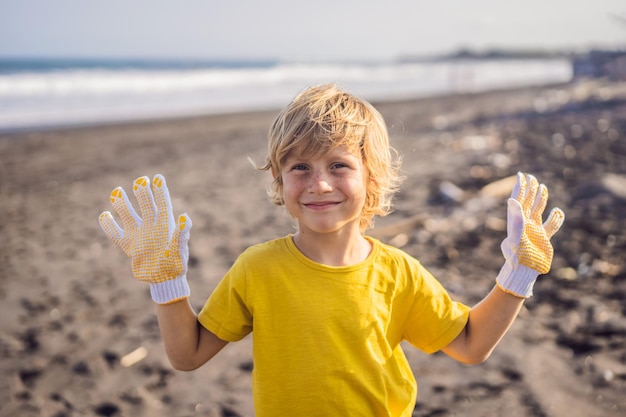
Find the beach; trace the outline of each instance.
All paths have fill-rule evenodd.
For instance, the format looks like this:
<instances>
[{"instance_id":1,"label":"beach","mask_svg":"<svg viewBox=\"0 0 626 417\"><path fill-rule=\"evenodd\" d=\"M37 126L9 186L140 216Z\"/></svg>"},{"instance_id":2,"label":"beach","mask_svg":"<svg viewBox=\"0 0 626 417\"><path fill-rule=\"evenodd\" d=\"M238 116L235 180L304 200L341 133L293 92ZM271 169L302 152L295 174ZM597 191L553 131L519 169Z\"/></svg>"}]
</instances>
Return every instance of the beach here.
<instances>
[{"instance_id":1,"label":"beach","mask_svg":"<svg viewBox=\"0 0 626 417\"><path fill-rule=\"evenodd\" d=\"M101 232L97 219L102 210L110 210L109 193L119 185L130 191L134 178L159 173L166 177L176 215L186 211L193 220L188 277L192 303L198 311L233 261L247 246L290 233L295 229L287 214L269 201L266 191L271 179L268 173L255 170L249 158L261 165L265 158L267 130L278 111L252 112L0 134L0 417L141 416L253 416L250 374L252 367L252 336L226 347L217 357L196 372L173 371L165 355L148 286L131 278L129 260ZM492 289L503 260L499 245L506 235L506 200L513 185L511 179L519 170L533 174L550 189L549 209L560 206L566 214L565 226L554 238L555 256L551 273L540 278L518 319L487 362L469 368L439 353L427 355L403 344L418 382L419 392L414 416L612 417L626 414L626 185L626 84L589 80L573 83L375 103L388 123L392 143L402 156L405 181L396 198L394 213L378 221L369 234L398 246L420 260L458 300L472 306Z\"/></svg>"}]
</instances>

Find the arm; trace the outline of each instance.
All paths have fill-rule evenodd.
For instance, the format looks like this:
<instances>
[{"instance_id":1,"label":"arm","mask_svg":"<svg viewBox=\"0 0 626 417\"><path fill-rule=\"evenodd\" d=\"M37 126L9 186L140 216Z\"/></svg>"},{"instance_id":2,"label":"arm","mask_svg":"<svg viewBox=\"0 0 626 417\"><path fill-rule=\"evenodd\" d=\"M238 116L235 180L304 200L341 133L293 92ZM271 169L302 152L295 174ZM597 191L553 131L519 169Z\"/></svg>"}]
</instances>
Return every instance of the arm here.
<instances>
[{"instance_id":1,"label":"arm","mask_svg":"<svg viewBox=\"0 0 626 417\"><path fill-rule=\"evenodd\" d=\"M201 325L188 300L185 300L171 304L157 304L157 314L159 325L167 354L172 366L176 369L186 371L197 369L217 354L228 342L220 339Z\"/></svg>"},{"instance_id":2,"label":"arm","mask_svg":"<svg viewBox=\"0 0 626 417\"><path fill-rule=\"evenodd\" d=\"M468 322L463 330L449 345L442 349L447 355L460 362L468 364L477 364L485 361L508 330L522 307L524 299L512 295L495 286L489 294L470 311Z\"/></svg>"},{"instance_id":3,"label":"arm","mask_svg":"<svg viewBox=\"0 0 626 417\"><path fill-rule=\"evenodd\" d=\"M123 228L120 227L109 212L102 213L99 218L100 225L107 236L131 258L132 273L135 278L150 284L151 297L156 304L159 324L167 353L174 368L181 370L189 370L196 369L217 354L227 343L221 340L201 326L188 300L190 293L186 278L187 266L189 254L188 247L189 234L192 226L191 219L185 214L179 216L178 221L174 221L170 196L164 178L160 175L155 175L151 185L148 177L140 177L133 183L133 190L141 211L141 217L136 213L125 192L120 186L111 193L110 200L123 222Z\"/></svg>"},{"instance_id":4,"label":"arm","mask_svg":"<svg viewBox=\"0 0 626 417\"><path fill-rule=\"evenodd\" d=\"M542 223L542 214L547 204L548 194L547 188L530 175L526 177L520 173L507 207L507 238L503 241L501 247L506 261L496 278L497 285L487 296L470 311L468 321L462 332L443 351L450 356L464 363L475 364L485 361L510 327L522 307L524 300L532 295L532 289L538 276L549 272L553 256L553 248L549 240L560 228L564 220L564 214L559 208L553 209L545 223Z\"/></svg>"}]
</instances>

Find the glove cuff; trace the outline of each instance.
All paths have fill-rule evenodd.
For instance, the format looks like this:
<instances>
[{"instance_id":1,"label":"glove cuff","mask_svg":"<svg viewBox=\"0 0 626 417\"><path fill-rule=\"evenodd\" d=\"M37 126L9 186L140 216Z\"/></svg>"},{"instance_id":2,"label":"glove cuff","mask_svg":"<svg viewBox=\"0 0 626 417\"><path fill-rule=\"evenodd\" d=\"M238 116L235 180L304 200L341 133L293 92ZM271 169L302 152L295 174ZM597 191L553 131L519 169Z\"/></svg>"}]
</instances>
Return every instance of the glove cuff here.
<instances>
[{"instance_id":1,"label":"glove cuff","mask_svg":"<svg viewBox=\"0 0 626 417\"><path fill-rule=\"evenodd\" d=\"M153 301L159 304L171 304L189 297L190 295L190 289L186 279L186 275L182 275L174 279L165 281L158 283L150 283L150 292Z\"/></svg>"},{"instance_id":2,"label":"glove cuff","mask_svg":"<svg viewBox=\"0 0 626 417\"><path fill-rule=\"evenodd\" d=\"M496 277L496 281L499 287L505 292L520 298L530 298L533 294L533 287L536 280L540 273L523 265L513 265L509 262L505 262L505 263Z\"/></svg>"}]
</instances>

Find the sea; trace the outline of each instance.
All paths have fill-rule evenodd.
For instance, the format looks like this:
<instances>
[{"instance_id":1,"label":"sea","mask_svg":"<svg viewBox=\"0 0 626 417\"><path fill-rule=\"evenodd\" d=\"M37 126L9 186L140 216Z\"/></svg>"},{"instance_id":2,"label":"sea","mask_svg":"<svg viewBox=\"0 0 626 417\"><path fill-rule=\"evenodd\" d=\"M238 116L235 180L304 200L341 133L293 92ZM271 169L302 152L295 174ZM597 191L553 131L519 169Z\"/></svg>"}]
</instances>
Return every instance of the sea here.
<instances>
[{"instance_id":1,"label":"sea","mask_svg":"<svg viewBox=\"0 0 626 417\"><path fill-rule=\"evenodd\" d=\"M486 90L566 82L572 79L571 63L566 59L486 60L389 61L373 62L323 62L268 60L150 60L116 59L13 59L0 57L0 132L115 123L132 121L274 109L279 109L307 86L332 82L358 96L371 101L389 101L456 93L480 92Z\"/></svg>"}]
</instances>

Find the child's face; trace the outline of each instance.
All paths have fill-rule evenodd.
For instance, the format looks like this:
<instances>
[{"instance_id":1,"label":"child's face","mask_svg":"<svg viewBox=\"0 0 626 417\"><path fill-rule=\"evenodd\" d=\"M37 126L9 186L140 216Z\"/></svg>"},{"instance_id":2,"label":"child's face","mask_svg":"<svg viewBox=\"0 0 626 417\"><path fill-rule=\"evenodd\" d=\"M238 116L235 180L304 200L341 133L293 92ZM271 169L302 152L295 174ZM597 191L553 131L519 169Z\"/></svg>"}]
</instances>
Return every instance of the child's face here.
<instances>
[{"instance_id":1,"label":"child's face","mask_svg":"<svg viewBox=\"0 0 626 417\"><path fill-rule=\"evenodd\" d=\"M367 173L360 155L356 155L348 151L347 147L338 147L322 155L289 155L285 161L281 172L283 187L283 200L288 211L298 222L300 232L329 233L344 231L360 233L360 220L367 193L366 184Z\"/></svg>"}]
</instances>

